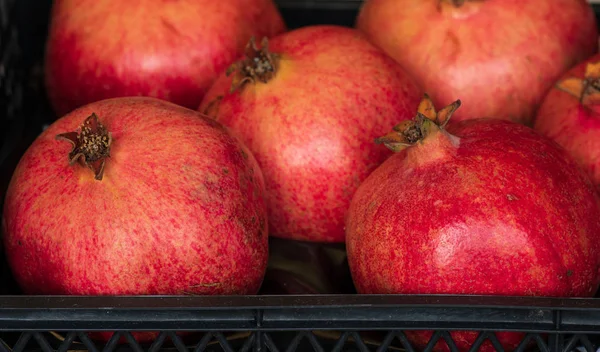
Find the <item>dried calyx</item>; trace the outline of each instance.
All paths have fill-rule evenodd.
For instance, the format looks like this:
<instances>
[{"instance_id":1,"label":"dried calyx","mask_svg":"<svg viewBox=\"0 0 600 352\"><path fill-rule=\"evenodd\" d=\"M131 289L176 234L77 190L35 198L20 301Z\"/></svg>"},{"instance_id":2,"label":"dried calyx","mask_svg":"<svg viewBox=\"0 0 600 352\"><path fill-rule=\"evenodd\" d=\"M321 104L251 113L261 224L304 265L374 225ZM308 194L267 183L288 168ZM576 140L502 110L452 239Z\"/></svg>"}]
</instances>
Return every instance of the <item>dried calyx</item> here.
<instances>
[{"instance_id":1,"label":"dried calyx","mask_svg":"<svg viewBox=\"0 0 600 352\"><path fill-rule=\"evenodd\" d=\"M234 74L232 84L230 88L230 93L242 88L245 84L258 82L266 83L276 75L280 57L278 54L269 52L268 47L268 40L266 36L262 40L260 50L256 45L254 37L252 37L246 47L245 54L246 58L231 65L226 72L227 76Z\"/></svg>"},{"instance_id":2,"label":"dried calyx","mask_svg":"<svg viewBox=\"0 0 600 352\"><path fill-rule=\"evenodd\" d=\"M411 120L404 121L393 127L392 131L384 136L375 139L375 143L379 144L383 144L392 151L398 152L424 140L434 132L440 132L447 133L445 127L454 111L460 107L462 101L458 100L436 112L435 108L432 101L429 96L425 94L419 105L416 116Z\"/></svg>"},{"instance_id":3,"label":"dried calyx","mask_svg":"<svg viewBox=\"0 0 600 352\"><path fill-rule=\"evenodd\" d=\"M588 63L586 67L584 78L582 79L574 77L564 79L557 84L557 88L578 98L580 103L584 104L591 101L600 101L600 62Z\"/></svg>"},{"instance_id":4,"label":"dried calyx","mask_svg":"<svg viewBox=\"0 0 600 352\"><path fill-rule=\"evenodd\" d=\"M102 180L106 158L110 156L110 149L112 141L111 135L103 125L99 122L96 114L92 113L83 123L80 128L80 132L68 132L57 135L55 139L69 141L72 145L72 149L68 156L70 166L78 162L82 165L86 166L91 169L94 173L96 180Z\"/></svg>"}]
</instances>

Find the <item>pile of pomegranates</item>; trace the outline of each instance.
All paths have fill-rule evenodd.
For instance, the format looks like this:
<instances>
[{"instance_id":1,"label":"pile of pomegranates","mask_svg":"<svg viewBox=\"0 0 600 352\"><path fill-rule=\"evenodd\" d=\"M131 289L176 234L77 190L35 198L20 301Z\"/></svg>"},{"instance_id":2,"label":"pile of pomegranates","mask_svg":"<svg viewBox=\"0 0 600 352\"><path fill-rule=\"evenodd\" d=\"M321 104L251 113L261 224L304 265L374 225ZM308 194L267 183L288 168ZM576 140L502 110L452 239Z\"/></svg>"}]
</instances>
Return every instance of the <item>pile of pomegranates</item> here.
<instances>
[{"instance_id":1,"label":"pile of pomegranates","mask_svg":"<svg viewBox=\"0 0 600 352\"><path fill-rule=\"evenodd\" d=\"M49 100L58 118L34 140L16 167L4 199L1 247L16 281L24 294L109 295L246 295L268 293L339 293L349 286L359 294L434 294L581 297L594 297L600 285L600 64L597 23L592 8L585 0L365 0L353 28L336 25L313 25L289 30L273 0L84 1L56 0L53 6L45 56L45 79ZM478 336L474 331L451 332L459 351L469 351ZM525 335L505 332L496 335L504 350L515 350ZM406 337L421 349L429 343L432 331L406 331ZM454 347L440 340L433 350L446 352ZM150 342L157 334L135 334L137 339ZM488 340L479 350L490 351L495 347ZM348 283L334 281L333 272Z\"/></svg>"}]
</instances>

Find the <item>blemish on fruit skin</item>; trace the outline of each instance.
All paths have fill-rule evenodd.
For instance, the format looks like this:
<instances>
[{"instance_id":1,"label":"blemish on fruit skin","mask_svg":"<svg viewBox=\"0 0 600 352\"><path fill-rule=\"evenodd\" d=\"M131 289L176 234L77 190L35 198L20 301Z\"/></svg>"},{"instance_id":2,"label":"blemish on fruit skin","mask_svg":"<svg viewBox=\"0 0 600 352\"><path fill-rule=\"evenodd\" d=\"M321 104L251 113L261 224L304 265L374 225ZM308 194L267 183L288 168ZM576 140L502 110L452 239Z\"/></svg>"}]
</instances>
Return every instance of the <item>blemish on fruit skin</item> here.
<instances>
[{"instance_id":1,"label":"blemish on fruit skin","mask_svg":"<svg viewBox=\"0 0 600 352\"><path fill-rule=\"evenodd\" d=\"M453 29L447 30L445 44L443 48L447 51L448 59L448 63L451 63L459 57L461 49L461 45L459 39L453 31Z\"/></svg>"},{"instance_id":2,"label":"blemish on fruit skin","mask_svg":"<svg viewBox=\"0 0 600 352\"><path fill-rule=\"evenodd\" d=\"M512 194L507 194L506 197L509 201L514 201L519 199L518 197Z\"/></svg>"},{"instance_id":3,"label":"blemish on fruit skin","mask_svg":"<svg viewBox=\"0 0 600 352\"><path fill-rule=\"evenodd\" d=\"M369 212L373 211L378 205L379 204L375 201L373 201L369 203L367 210Z\"/></svg>"},{"instance_id":4,"label":"blemish on fruit skin","mask_svg":"<svg viewBox=\"0 0 600 352\"><path fill-rule=\"evenodd\" d=\"M181 31L179 31L173 23L169 20L163 17L160 18L160 19L163 26L169 30L172 33L178 37L181 37L182 35Z\"/></svg>"},{"instance_id":5,"label":"blemish on fruit skin","mask_svg":"<svg viewBox=\"0 0 600 352\"><path fill-rule=\"evenodd\" d=\"M214 282L212 283L203 283L190 286L191 289L195 289L199 287L215 287L220 286L223 284L219 282Z\"/></svg>"},{"instance_id":6,"label":"blemish on fruit skin","mask_svg":"<svg viewBox=\"0 0 600 352\"><path fill-rule=\"evenodd\" d=\"M246 152L242 149L240 151L241 156L245 159L248 159L248 156Z\"/></svg>"}]
</instances>

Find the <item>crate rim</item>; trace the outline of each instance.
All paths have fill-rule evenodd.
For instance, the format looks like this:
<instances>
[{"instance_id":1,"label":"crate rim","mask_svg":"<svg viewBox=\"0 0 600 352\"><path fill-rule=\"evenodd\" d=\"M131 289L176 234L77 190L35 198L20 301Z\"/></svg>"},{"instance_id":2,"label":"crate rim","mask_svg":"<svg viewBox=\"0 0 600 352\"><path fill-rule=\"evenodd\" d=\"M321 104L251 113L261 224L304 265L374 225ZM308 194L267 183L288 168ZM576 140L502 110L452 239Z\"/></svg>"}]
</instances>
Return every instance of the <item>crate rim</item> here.
<instances>
[{"instance_id":1,"label":"crate rim","mask_svg":"<svg viewBox=\"0 0 600 352\"><path fill-rule=\"evenodd\" d=\"M138 308L171 309L269 309L370 307L374 308L397 307L425 308L429 307L442 308L470 308L483 309L487 308L510 309L535 309L600 311L600 298L545 297L474 295L453 295L439 294L435 295L401 294L319 294L315 295L226 295L204 296L182 295L116 295L112 296L78 295L0 295L0 313L7 309L96 309L113 308L134 309Z\"/></svg>"},{"instance_id":2,"label":"crate rim","mask_svg":"<svg viewBox=\"0 0 600 352\"><path fill-rule=\"evenodd\" d=\"M428 329L433 330L516 331L533 333L580 334L600 334L600 299L434 295L272 295L266 296L8 296L0 297L0 331L157 331L298 331L321 330L350 331L390 331Z\"/></svg>"}]
</instances>

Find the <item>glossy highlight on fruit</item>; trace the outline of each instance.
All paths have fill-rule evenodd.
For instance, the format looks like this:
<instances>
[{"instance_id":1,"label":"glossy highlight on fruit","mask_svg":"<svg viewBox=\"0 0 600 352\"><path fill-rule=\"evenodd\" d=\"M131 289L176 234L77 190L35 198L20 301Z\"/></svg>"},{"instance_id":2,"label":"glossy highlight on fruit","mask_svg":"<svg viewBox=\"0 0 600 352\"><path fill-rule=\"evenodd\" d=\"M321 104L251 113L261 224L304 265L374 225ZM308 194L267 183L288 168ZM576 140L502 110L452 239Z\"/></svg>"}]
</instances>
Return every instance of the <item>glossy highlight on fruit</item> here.
<instances>
[{"instance_id":1,"label":"glossy highlight on fruit","mask_svg":"<svg viewBox=\"0 0 600 352\"><path fill-rule=\"evenodd\" d=\"M461 105L461 101L456 101L437 112L430 98L425 96L413 121L400 122L391 132L376 140L396 152L379 167L361 184L352 200L346 223L348 260L354 282L359 294L439 294L580 297L592 297L597 290L600 282L600 201L589 179L561 147L529 128L512 122L495 119L472 119L455 124L447 124L449 118ZM460 351L466 351L476 339L477 332L456 332L452 334ZM505 349L513 350L523 337L518 334L504 333L498 336ZM406 332L418 346L423 347L431 336L431 332ZM435 350L447 351L446 342L439 342ZM492 351L489 341L482 346L482 351Z\"/></svg>"},{"instance_id":2,"label":"glossy highlight on fruit","mask_svg":"<svg viewBox=\"0 0 600 352\"><path fill-rule=\"evenodd\" d=\"M319 242L344 242L343 222L351 197L362 180L390 154L388 150L369 141L383 133L394 123L405 118L418 102L422 93L411 77L395 62L370 43L355 29L326 25L301 28L273 38L249 43L245 58L233 65L227 73L222 75L207 94L199 109L227 126L246 143L257 159L265 176L271 235L276 237Z\"/></svg>"}]
</instances>

